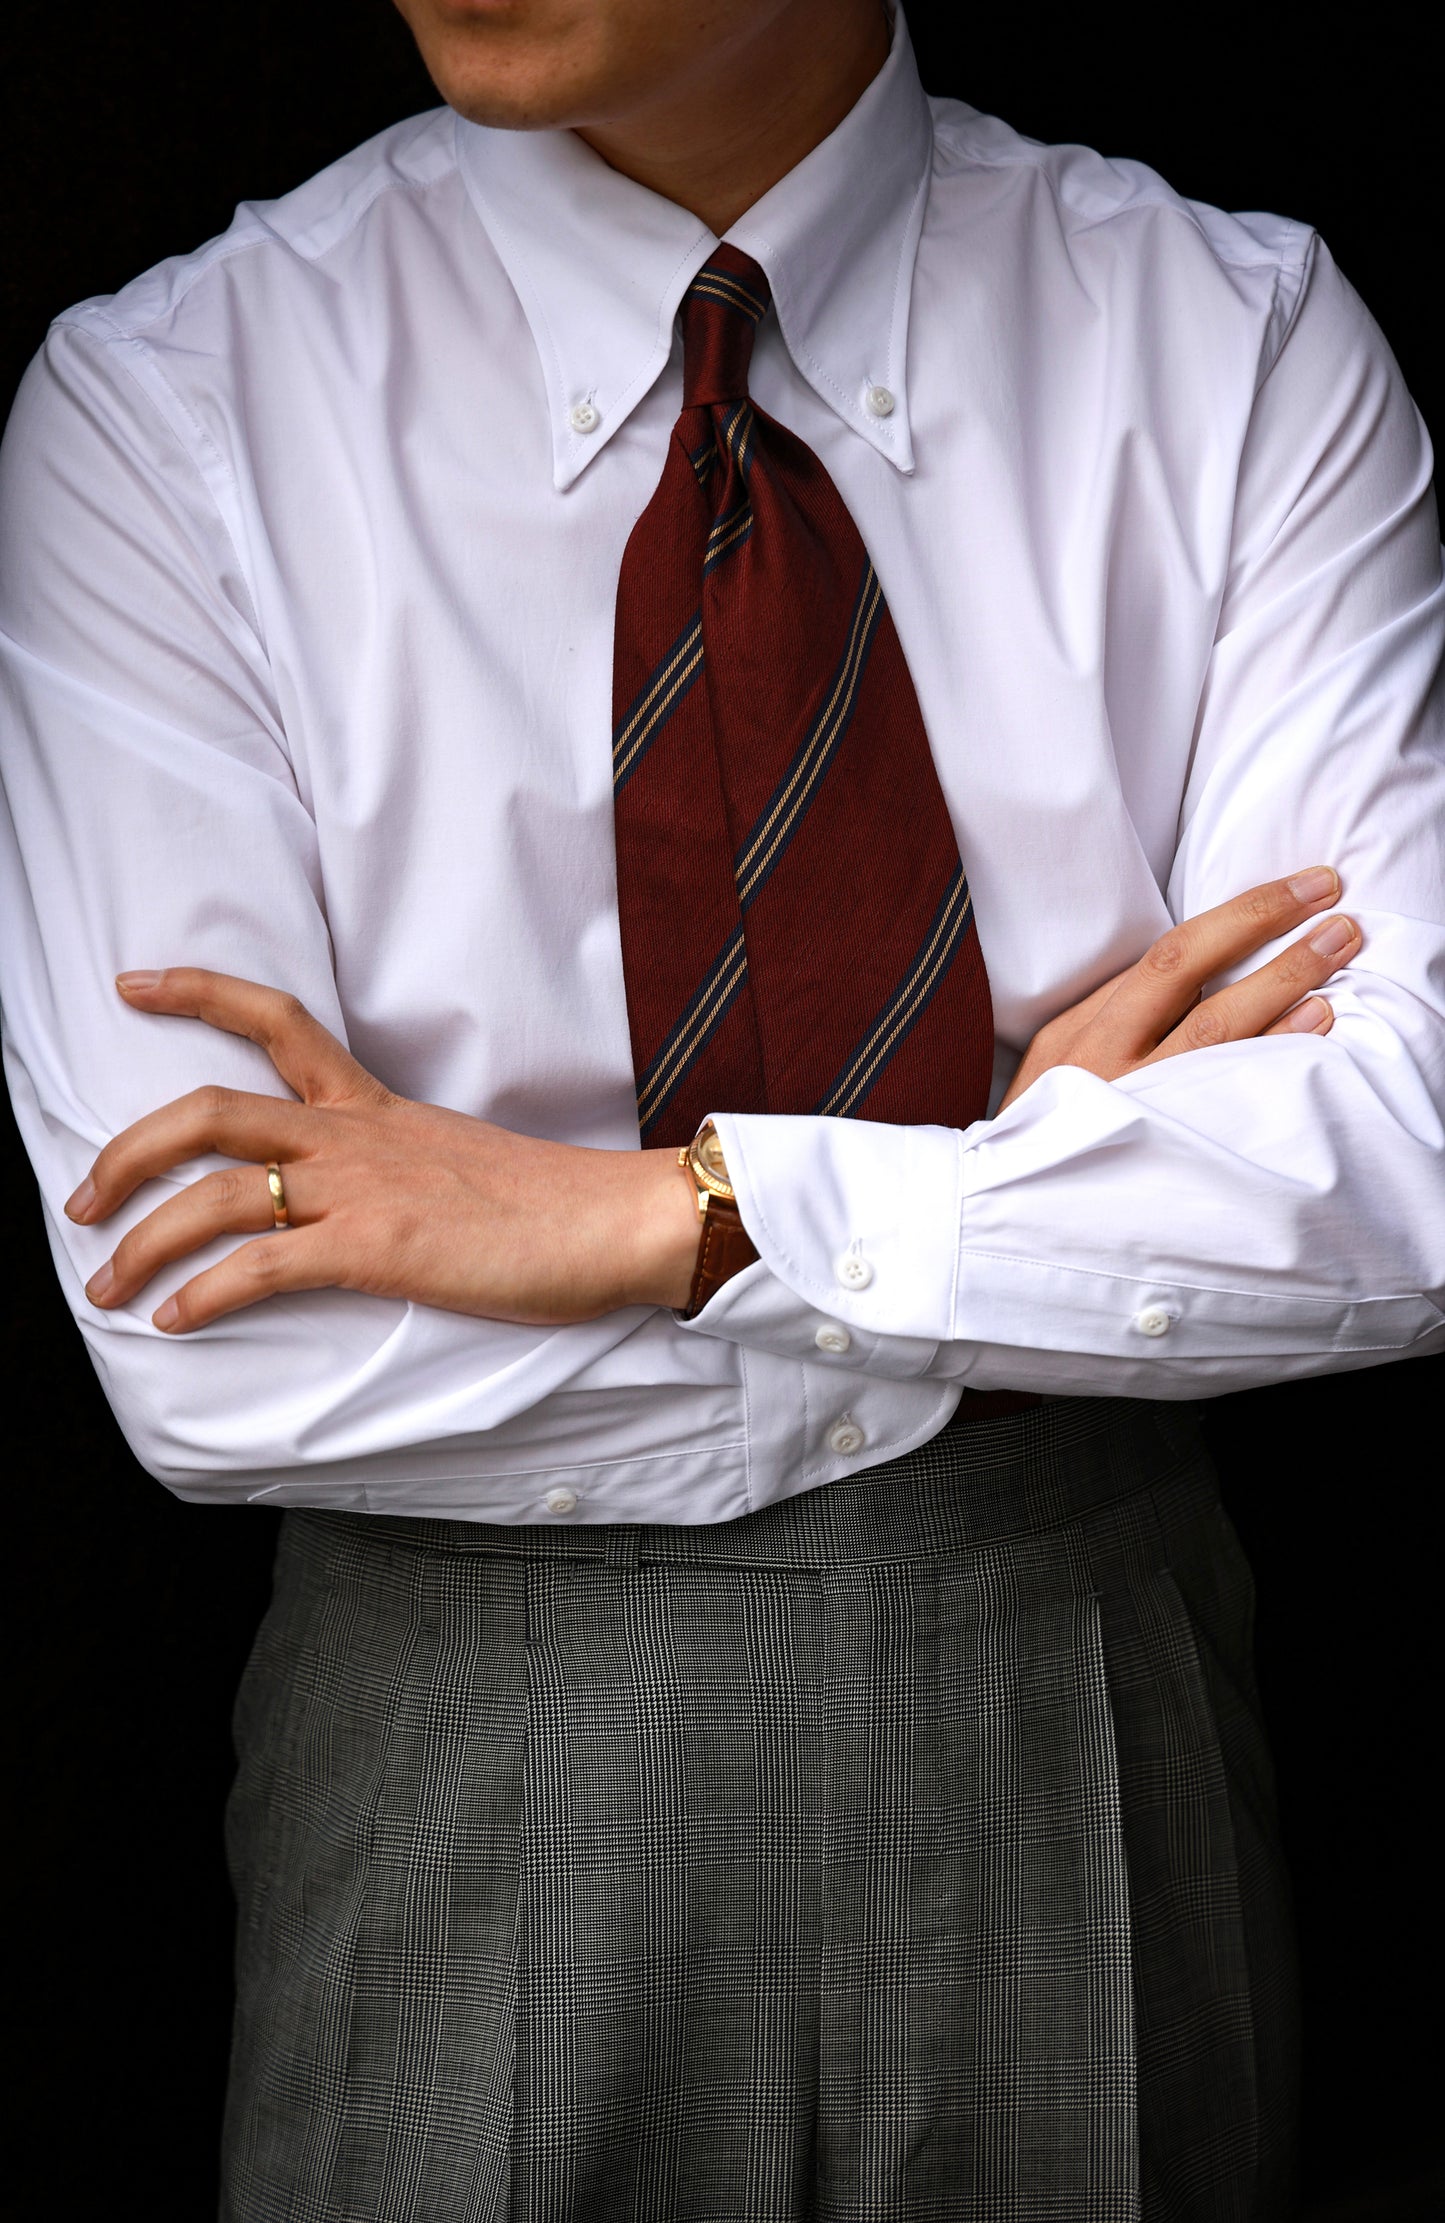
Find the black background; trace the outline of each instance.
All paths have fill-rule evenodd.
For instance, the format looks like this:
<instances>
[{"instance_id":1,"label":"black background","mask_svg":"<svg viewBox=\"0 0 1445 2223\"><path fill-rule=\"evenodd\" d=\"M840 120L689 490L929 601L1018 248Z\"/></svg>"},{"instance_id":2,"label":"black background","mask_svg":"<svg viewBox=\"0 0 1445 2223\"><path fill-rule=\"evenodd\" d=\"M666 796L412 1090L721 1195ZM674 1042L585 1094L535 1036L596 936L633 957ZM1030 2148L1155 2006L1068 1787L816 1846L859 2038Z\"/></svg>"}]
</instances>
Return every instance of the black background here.
<instances>
[{"instance_id":1,"label":"black background","mask_svg":"<svg viewBox=\"0 0 1445 2223\"><path fill-rule=\"evenodd\" d=\"M61 2219L131 2204L155 2223L195 2223L215 2210L214 2145L226 2055L231 1911L220 1848L231 1694L267 1592L275 1516L182 1507L129 1460L53 1285L34 1188L12 1130L3 1134L5 1339L9 1463L10 1821L7 1833L12 2127L0 2168L10 2212ZM1437 2131L1437 1850L1431 1756L1437 1579L1431 1520L1441 1477L1435 1417L1445 1379L1437 1360L1218 1400L1209 1421L1230 1507L1257 1569L1260 1673L1275 1740L1299 1904L1307 2015L1306 2197L1312 2215L1410 2220L1445 2213ZM1388 332L1428 423L1445 427L1445 375L1434 306L1441 283L1438 89L1412 9L1391 1L1350 15L1296 9L1181 17L1126 8L1063 20L1000 6L990 22L950 4L911 11L925 79L1045 140L1073 139L1151 162L1185 193L1231 208L1269 208L1316 223ZM4 402L52 313L224 228L237 199L279 194L387 122L435 102L402 24L380 0L213 0L176 10L10 0L1 138L10 172L0 214Z\"/></svg>"}]
</instances>

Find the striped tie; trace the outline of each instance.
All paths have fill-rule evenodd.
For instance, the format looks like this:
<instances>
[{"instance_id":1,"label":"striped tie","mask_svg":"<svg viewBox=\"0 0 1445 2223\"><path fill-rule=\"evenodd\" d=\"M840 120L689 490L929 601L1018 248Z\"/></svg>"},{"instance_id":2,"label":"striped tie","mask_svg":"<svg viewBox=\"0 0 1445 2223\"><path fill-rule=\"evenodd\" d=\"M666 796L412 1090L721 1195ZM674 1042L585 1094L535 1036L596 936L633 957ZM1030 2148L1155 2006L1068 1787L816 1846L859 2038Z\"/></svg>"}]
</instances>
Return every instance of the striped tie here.
<instances>
[{"instance_id":1,"label":"striped tie","mask_svg":"<svg viewBox=\"0 0 1445 2223\"><path fill-rule=\"evenodd\" d=\"M963 1126L986 1112L993 1048L991 1003L962 864L901 647L866 548L830 477L809 447L750 403L747 381L754 334L770 303L766 277L751 259L724 244L695 278L683 302L684 402L659 486L626 546L618 589L614 676L614 788L619 911L640 1127L645 1145L685 1142L712 1111L765 1111Z\"/></svg>"}]
</instances>

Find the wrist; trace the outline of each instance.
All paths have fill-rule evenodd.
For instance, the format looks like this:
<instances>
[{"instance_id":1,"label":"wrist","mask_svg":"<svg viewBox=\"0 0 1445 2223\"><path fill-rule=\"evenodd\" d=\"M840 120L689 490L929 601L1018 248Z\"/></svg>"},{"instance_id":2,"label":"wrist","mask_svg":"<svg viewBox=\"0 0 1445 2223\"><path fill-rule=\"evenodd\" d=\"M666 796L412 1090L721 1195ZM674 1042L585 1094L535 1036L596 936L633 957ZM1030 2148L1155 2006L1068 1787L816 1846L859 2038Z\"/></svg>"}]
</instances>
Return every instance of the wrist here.
<instances>
[{"instance_id":1,"label":"wrist","mask_svg":"<svg viewBox=\"0 0 1445 2223\"><path fill-rule=\"evenodd\" d=\"M628 1293L619 1300L624 1304L648 1304L682 1310L688 1302L696 1266L701 1228L694 1184L678 1164L676 1149L646 1149L639 1154L637 1188L625 1237L630 1264Z\"/></svg>"}]
</instances>

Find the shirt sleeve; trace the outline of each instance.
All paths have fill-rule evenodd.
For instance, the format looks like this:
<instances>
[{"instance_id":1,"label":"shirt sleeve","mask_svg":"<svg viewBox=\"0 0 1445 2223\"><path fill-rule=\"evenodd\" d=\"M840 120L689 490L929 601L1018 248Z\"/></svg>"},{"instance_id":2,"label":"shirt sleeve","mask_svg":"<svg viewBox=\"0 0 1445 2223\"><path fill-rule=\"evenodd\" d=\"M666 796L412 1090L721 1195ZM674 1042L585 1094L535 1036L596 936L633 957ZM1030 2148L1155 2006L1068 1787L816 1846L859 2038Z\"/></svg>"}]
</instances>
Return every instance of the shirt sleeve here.
<instances>
[{"instance_id":1,"label":"shirt sleeve","mask_svg":"<svg viewBox=\"0 0 1445 2223\"><path fill-rule=\"evenodd\" d=\"M247 1498L303 1467L316 1476L315 1503L351 1464L393 1454L388 1473L467 1472L478 1435L529 1409L620 1343L650 1314L632 1311L564 1330L524 1329L334 1290L274 1299L175 1342L149 1325L156 1303L229 1241L159 1277L134 1305L106 1315L87 1305L82 1284L161 1192L154 1184L101 1228L75 1228L60 1209L103 1143L142 1113L205 1082L284 1096L270 1062L252 1046L194 1022L150 1018L125 1009L112 986L116 970L188 962L290 987L342 1041L348 1033L328 935L322 845L286 748L285 704L247 587L237 489L217 444L167 389L143 344L100 328L103 310L60 324L24 382L0 454L0 970L7 1070L21 1132L36 1170L59 1276L122 1428L140 1461L184 1496Z\"/></svg>"},{"instance_id":2,"label":"shirt sleeve","mask_svg":"<svg viewBox=\"0 0 1445 2223\"><path fill-rule=\"evenodd\" d=\"M826 1119L718 1115L717 1123L760 1262L714 1297L693 1328L813 1360L820 1314L844 1325L848 1367L900 1377L930 1372L976 1388L1171 1398L1205 1395L1442 1348L1445 1275L1445 852L1445 702L1440 681L1445 607L1428 438L1377 327L1318 245L1295 321L1259 389L1239 469L1230 569L1203 687L1167 902L1179 920L1307 862L1335 863L1363 952L1328 988L1336 1023L1327 1038L1261 1039L1189 1052L1111 1083L1067 1066L1047 1073L1001 1115L962 1131Z\"/></svg>"}]
</instances>

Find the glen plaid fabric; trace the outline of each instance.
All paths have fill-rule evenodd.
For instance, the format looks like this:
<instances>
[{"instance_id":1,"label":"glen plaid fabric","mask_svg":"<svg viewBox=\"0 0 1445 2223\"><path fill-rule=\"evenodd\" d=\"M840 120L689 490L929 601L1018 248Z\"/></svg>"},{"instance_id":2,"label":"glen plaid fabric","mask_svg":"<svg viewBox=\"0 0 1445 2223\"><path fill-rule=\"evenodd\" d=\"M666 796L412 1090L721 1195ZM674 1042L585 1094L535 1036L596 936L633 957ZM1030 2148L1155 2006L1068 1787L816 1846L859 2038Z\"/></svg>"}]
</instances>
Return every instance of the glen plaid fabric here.
<instances>
[{"instance_id":1,"label":"glen plaid fabric","mask_svg":"<svg viewBox=\"0 0 1445 2223\"><path fill-rule=\"evenodd\" d=\"M1285 2217L1295 2056L1290 1928L1268 1760L1251 1673L1251 1580L1188 1422L1176 1409L1071 1400L953 1433L863 1476L709 1528L518 1528L294 1511L285 1517L274 1598L240 1691L230 1850L240 1909L236 2041L225 2138L224 2223L1133 2223Z\"/></svg>"},{"instance_id":2,"label":"glen plaid fabric","mask_svg":"<svg viewBox=\"0 0 1445 2223\"><path fill-rule=\"evenodd\" d=\"M712 1110L815 1113L962 1126L985 1114L992 1068L993 1014L962 864L905 660L872 563L842 498L814 452L749 401L747 381L755 328L770 304L766 276L752 259L723 244L695 278L683 301L684 403L657 491L628 539L618 586L614 670L614 794L619 913L641 1132L645 1144L686 1142Z\"/></svg>"}]
</instances>

